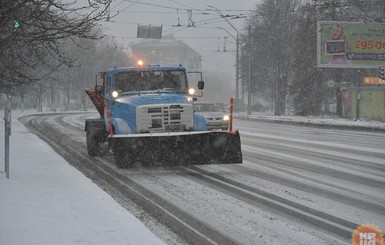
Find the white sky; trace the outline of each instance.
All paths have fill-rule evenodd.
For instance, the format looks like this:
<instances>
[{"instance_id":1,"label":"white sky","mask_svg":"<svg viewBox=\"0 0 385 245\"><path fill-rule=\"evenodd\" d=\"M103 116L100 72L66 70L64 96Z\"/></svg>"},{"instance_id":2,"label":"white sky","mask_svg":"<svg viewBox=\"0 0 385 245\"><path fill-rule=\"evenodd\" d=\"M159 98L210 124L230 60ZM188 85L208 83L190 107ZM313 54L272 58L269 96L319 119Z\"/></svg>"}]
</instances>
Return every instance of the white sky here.
<instances>
[{"instance_id":1,"label":"white sky","mask_svg":"<svg viewBox=\"0 0 385 245\"><path fill-rule=\"evenodd\" d=\"M112 2L111 9L111 16L116 15L119 10L118 16L112 18L111 22L103 24L106 34L117 37L117 41L127 47L130 42L137 42L136 34L138 24L143 25L163 26L163 35L172 34L176 38L181 40L201 54L203 59L202 66L204 71L212 71L231 74L235 78L235 52L236 48L235 41L229 34L236 36L236 31L225 21L219 17L218 13L206 5L211 5L219 9L225 15L227 14L241 16L246 16L250 14L250 11L255 9L257 0L241 0L239 1L229 0L135 0L131 1L125 0L118 0ZM246 18L240 18L238 19L229 19L233 26L241 33ZM186 26L191 23L190 18L195 24L195 28ZM227 50L232 52L222 52L225 45ZM188 12L188 8L192 10L191 18ZM179 23L182 27L175 27ZM221 52L217 52L218 47ZM224 28L225 30L216 27Z\"/></svg>"}]
</instances>

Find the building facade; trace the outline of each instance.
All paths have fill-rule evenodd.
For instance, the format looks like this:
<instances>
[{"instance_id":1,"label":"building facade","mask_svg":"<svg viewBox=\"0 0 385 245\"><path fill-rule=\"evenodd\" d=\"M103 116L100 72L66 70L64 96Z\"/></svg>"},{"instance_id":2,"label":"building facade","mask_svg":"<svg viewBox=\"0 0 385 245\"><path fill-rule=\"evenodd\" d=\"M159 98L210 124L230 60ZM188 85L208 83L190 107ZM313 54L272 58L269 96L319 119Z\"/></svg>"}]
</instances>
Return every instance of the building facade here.
<instances>
[{"instance_id":1,"label":"building facade","mask_svg":"<svg viewBox=\"0 0 385 245\"><path fill-rule=\"evenodd\" d=\"M176 39L172 37L164 37L161 39L143 39L137 42L130 45L130 56L135 60L143 59L145 64L150 65L173 66L177 66L182 65L188 70L201 70L201 55L197 52L181 41Z\"/></svg>"}]
</instances>

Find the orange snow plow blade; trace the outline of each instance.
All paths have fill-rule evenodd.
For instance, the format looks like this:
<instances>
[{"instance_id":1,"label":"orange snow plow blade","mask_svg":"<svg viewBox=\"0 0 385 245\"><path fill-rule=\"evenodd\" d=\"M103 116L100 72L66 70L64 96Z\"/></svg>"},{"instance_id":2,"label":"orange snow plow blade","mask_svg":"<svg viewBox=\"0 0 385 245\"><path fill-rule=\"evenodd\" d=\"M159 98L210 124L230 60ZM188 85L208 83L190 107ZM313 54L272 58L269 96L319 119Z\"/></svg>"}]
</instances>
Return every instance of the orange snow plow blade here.
<instances>
[{"instance_id":1,"label":"orange snow plow blade","mask_svg":"<svg viewBox=\"0 0 385 245\"><path fill-rule=\"evenodd\" d=\"M163 133L124 135L115 135L109 138L109 142L112 148L116 164L121 168L126 168L135 165L152 166L150 165L163 166L175 166L192 165L215 164L219 164L242 163L242 157L240 137L238 131L231 132L225 131L205 131L203 132Z\"/></svg>"},{"instance_id":2,"label":"orange snow plow blade","mask_svg":"<svg viewBox=\"0 0 385 245\"><path fill-rule=\"evenodd\" d=\"M104 104L104 98L103 93L95 91L95 89L89 89L88 87L85 91L89 97L93 104L94 104L100 115L102 118L104 115L104 107L103 102Z\"/></svg>"}]
</instances>

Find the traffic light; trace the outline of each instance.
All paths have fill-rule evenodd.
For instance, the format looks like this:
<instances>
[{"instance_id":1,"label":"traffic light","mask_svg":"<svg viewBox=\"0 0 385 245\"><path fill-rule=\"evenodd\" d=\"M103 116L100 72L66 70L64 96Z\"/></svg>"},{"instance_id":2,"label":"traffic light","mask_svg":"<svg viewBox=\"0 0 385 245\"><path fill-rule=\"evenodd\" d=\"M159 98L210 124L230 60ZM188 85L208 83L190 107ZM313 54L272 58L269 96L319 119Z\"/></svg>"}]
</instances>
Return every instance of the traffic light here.
<instances>
[{"instance_id":1,"label":"traffic light","mask_svg":"<svg viewBox=\"0 0 385 245\"><path fill-rule=\"evenodd\" d=\"M14 20L14 24L13 22L14 25L13 25L15 29L19 29L21 26L21 21L19 20Z\"/></svg>"}]
</instances>

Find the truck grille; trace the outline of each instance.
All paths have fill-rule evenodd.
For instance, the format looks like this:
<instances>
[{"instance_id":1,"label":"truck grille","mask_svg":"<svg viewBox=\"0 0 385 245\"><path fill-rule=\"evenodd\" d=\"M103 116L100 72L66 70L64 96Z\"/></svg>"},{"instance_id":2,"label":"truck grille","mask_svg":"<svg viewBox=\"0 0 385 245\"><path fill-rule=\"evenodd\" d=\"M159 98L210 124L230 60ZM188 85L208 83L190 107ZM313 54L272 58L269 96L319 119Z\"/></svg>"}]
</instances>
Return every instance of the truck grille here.
<instances>
[{"instance_id":1,"label":"truck grille","mask_svg":"<svg viewBox=\"0 0 385 245\"><path fill-rule=\"evenodd\" d=\"M137 107L137 129L138 133L151 132L177 132L191 130L193 129L193 112L192 105L188 104L165 104L161 105L157 104L158 105L151 105L141 106Z\"/></svg>"}]
</instances>

